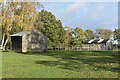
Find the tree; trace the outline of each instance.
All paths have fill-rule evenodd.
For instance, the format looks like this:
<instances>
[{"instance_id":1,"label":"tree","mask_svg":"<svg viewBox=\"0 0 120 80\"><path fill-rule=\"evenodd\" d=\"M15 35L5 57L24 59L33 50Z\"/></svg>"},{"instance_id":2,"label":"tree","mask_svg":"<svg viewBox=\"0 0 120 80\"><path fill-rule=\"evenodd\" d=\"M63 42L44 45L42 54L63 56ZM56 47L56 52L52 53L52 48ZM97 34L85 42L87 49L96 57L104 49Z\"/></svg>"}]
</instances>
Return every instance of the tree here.
<instances>
[{"instance_id":1,"label":"tree","mask_svg":"<svg viewBox=\"0 0 120 80\"><path fill-rule=\"evenodd\" d=\"M1 2L0 5L1 7L2 5L1 10L0 14L1 12L0 19L1 23L0 27L2 28L2 38L1 49L5 49L5 47L8 41L10 34L9 33L11 29L11 25L13 18L11 15L12 15L11 8L10 7L10 3L6 2L6 3Z\"/></svg>"},{"instance_id":2,"label":"tree","mask_svg":"<svg viewBox=\"0 0 120 80\"><path fill-rule=\"evenodd\" d=\"M89 29L88 28L85 32L86 34L86 38L89 39L94 39L95 37L95 35L94 31L93 31Z\"/></svg>"},{"instance_id":3,"label":"tree","mask_svg":"<svg viewBox=\"0 0 120 80\"><path fill-rule=\"evenodd\" d=\"M120 39L120 29L115 29L114 33L115 37L116 38Z\"/></svg>"},{"instance_id":4,"label":"tree","mask_svg":"<svg viewBox=\"0 0 120 80\"><path fill-rule=\"evenodd\" d=\"M37 14L36 7L41 5L41 4L34 2L30 3L32 2L2 2L1 1L0 6L2 6L0 19L1 23L0 26L2 29L2 34L3 32L2 37L2 44L1 49L5 49L5 47L10 38L10 34L14 33L15 31L18 32L16 31L29 30L34 28L34 26L33 25L36 18L37 18L36 16Z\"/></svg>"},{"instance_id":5,"label":"tree","mask_svg":"<svg viewBox=\"0 0 120 80\"><path fill-rule=\"evenodd\" d=\"M109 39L113 33L112 30L106 29L96 29L96 32L100 38L107 39Z\"/></svg>"},{"instance_id":6,"label":"tree","mask_svg":"<svg viewBox=\"0 0 120 80\"><path fill-rule=\"evenodd\" d=\"M62 45L64 41L64 36L65 32L63 27L61 21L56 19L56 17L50 12L43 10L38 14L38 19L36 19L36 21L34 25L35 25L35 29L45 34L48 38L49 39L48 42L49 47L55 46L56 47Z\"/></svg>"},{"instance_id":7,"label":"tree","mask_svg":"<svg viewBox=\"0 0 120 80\"><path fill-rule=\"evenodd\" d=\"M34 23L37 17L38 12L37 11L38 7L40 7L41 9L42 6L43 5L37 2L24 2L22 3L23 2L19 3L18 4L15 8L14 11L14 18L15 18L13 22L14 27L15 25L18 26L21 31L26 30L33 30L34 28ZM15 28L12 29L19 29L15 27ZM17 6L17 10L16 8Z\"/></svg>"},{"instance_id":8,"label":"tree","mask_svg":"<svg viewBox=\"0 0 120 80\"><path fill-rule=\"evenodd\" d=\"M67 50L68 46L72 45L71 44L72 38L72 29L69 27L64 27L65 29L65 35L64 42L64 46Z\"/></svg>"},{"instance_id":9,"label":"tree","mask_svg":"<svg viewBox=\"0 0 120 80\"><path fill-rule=\"evenodd\" d=\"M78 46L82 44L82 43L86 38L86 34L82 29L77 27L76 29L75 27L73 34L74 32L75 37L73 39L72 43L74 46Z\"/></svg>"}]
</instances>

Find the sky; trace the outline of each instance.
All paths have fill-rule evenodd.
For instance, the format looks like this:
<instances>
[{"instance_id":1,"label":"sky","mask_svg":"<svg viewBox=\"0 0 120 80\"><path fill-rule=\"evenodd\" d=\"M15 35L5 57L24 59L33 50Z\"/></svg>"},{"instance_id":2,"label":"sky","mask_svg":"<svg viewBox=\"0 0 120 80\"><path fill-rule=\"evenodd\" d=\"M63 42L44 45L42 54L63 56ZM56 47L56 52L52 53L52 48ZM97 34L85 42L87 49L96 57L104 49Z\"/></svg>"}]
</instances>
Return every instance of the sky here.
<instances>
[{"instance_id":1,"label":"sky","mask_svg":"<svg viewBox=\"0 0 120 80\"><path fill-rule=\"evenodd\" d=\"M79 27L85 30L88 29L93 29L91 30L100 29L109 29L113 30L117 28L118 28L118 3L116 2L42 2L43 5L45 9L46 10L53 13L59 21L60 19L64 27L67 26L71 27L72 28Z\"/></svg>"}]
</instances>

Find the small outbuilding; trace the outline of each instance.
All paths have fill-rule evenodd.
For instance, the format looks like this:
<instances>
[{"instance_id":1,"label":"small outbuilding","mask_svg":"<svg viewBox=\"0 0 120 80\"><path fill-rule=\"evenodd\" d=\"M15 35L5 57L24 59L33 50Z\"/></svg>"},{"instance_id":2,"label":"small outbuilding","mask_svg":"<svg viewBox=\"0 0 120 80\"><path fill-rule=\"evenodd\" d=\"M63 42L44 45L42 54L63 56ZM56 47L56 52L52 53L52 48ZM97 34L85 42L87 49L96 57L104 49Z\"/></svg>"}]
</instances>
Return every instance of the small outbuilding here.
<instances>
[{"instance_id":1,"label":"small outbuilding","mask_svg":"<svg viewBox=\"0 0 120 80\"><path fill-rule=\"evenodd\" d=\"M108 40L109 39L104 40L106 39L95 39L91 40L88 40L84 41L82 47L84 48L82 49L89 50L107 50L107 44L106 44Z\"/></svg>"},{"instance_id":2,"label":"small outbuilding","mask_svg":"<svg viewBox=\"0 0 120 80\"><path fill-rule=\"evenodd\" d=\"M119 49L120 47L120 39L115 38L111 38L107 43L108 47L108 49Z\"/></svg>"},{"instance_id":3,"label":"small outbuilding","mask_svg":"<svg viewBox=\"0 0 120 80\"><path fill-rule=\"evenodd\" d=\"M47 37L42 33L34 30L30 30L28 31L24 31L11 35L12 49L13 50L19 52L42 52L47 51L47 42L48 44Z\"/></svg>"}]
</instances>

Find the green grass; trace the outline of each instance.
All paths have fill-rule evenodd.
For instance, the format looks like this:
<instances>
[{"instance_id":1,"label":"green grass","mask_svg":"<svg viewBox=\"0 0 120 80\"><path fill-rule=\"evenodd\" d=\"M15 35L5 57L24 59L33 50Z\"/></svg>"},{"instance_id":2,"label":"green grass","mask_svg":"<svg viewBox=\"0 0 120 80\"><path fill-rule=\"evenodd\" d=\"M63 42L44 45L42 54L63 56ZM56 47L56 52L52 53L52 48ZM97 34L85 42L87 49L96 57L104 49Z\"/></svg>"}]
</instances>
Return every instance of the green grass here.
<instances>
[{"instance_id":1,"label":"green grass","mask_svg":"<svg viewBox=\"0 0 120 80\"><path fill-rule=\"evenodd\" d=\"M5 78L118 78L118 70L120 70L118 67L118 56L114 56L112 55L117 53L116 52L108 51L93 51L89 52L85 51L70 51L72 52L66 51L51 51L44 53L18 53L10 51L8 52L3 52L2 55L2 63L3 61L2 68L2 77Z\"/></svg>"},{"instance_id":2,"label":"green grass","mask_svg":"<svg viewBox=\"0 0 120 80\"><path fill-rule=\"evenodd\" d=\"M0 80L2 77L2 52L0 50Z\"/></svg>"}]
</instances>

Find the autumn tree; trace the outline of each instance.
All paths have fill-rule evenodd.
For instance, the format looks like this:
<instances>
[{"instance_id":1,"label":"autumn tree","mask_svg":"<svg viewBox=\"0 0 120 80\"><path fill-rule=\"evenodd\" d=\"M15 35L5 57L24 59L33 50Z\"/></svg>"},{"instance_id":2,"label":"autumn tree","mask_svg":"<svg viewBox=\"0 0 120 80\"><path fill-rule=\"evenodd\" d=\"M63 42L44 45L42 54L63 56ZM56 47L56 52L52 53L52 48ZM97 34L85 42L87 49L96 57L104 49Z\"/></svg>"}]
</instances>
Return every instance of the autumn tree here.
<instances>
[{"instance_id":1,"label":"autumn tree","mask_svg":"<svg viewBox=\"0 0 120 80\"><path fill-rule=\"evenodd\" d=\"M2 6L0 12L1 10L0 14L1 12L0 19L1 23L0 26L2 30L2 38L1 49L5 49L6 43L7 45L8 40L10 37L9 38L10 34L9 35L10 32L13 19L14 18L10 15L14 14L12 12L10 3L6 2L7 3L2 2L1 1L0 6Z\"/></svg>"},{"instance_id":2,"label":"autumn tree","mask_svg":"<svg viewBox=\"0 0 120 80\"><path fill-rule=\"evenodd\" d=\"M37 9L42 7L42 4L41 4L37 2L19 2L15 8L14 9L14 20L12 24L14 25L12 26L15 26L15 28L13 27L12 29L15 30L16 29L17 31L17 29L23 31L24 30L33 30L34 28L34 23L36 19L38 14ZM14 2L13 5L15 4ZM17 26L17 28L16 27Z\"/></svg>"},{"instance_id":3,"label":"autumn tree","mask_svg":"<svg viewBox=\"0 0 120 80\"><path fill-rule=\"evenodd\" d=\"M35 10L39 7L37 6L41 7L39 6L42 5L37 2L2 2L1 1L0 6L2 6L1 11L0 21L1 21L0 27L2 28L2 44L1 49L5 49L6 43L7 45L8 40L10 40L10 34L11 34L18 31L27 30L31 30L35 27L33 25L35 20L37 17L36 18L37 12L37 10Z\"/></svg>"},{"instance_id":4,"label":"autumn tree","mask_svg":"<svg viewBox=\"0 0 120 80\"><path fill-rule=\"evenodd\" d=\"M95 32L89 29L88 28L85 32L86 34L86 38L89 39L94 39L95 37Z\"/></svg>"},{"instance_id":5,"label":"autumn tree","mask_svg":"<svg viewBox=\"0 0 120 80\"><path fill-rule=\"evenodd\" d=\"M67 50L67 47L71 45L72 39L72 29L69 27L64 27L65 29L65 35L64 42L64 46Z\"/></svg>"},{"instance_id":6,"label":"autumn tree","mask_svg":"<svg viewBox=\"0 0 120 80\"><path fill-rule=\"evenodd\" d=\"M105 39L109 39L113 33L112 30L106 29L96 29L96 35L97 33L99 37Z\"/></svg>"}]
</instances>

